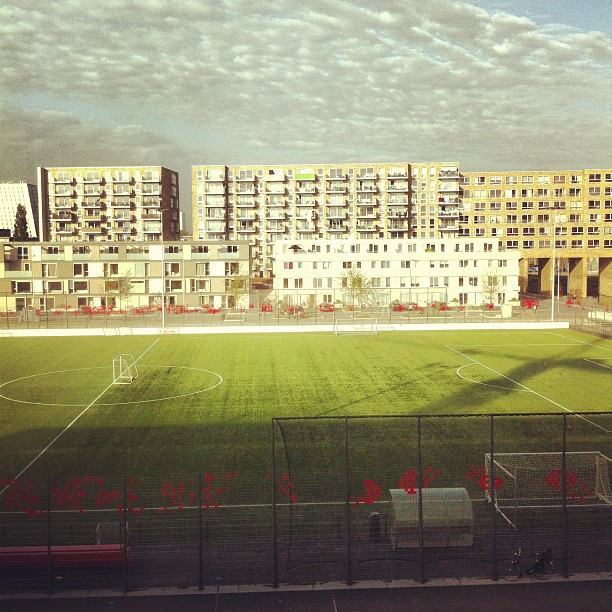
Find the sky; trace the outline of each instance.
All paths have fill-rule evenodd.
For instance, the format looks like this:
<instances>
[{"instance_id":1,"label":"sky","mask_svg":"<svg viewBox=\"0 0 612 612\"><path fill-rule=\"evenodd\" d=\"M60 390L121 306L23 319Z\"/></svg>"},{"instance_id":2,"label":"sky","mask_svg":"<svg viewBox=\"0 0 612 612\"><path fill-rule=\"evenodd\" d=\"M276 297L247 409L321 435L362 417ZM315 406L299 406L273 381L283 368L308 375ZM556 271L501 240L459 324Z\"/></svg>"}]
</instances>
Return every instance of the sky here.
<instances>
[{"instance_id":1,"label":"sky","mask_svg":"<svg viewBox=\"0 0 612 612\"><path fill-rule=\"evenodd\" d=\"M4 0L0 8L0 181L36 181L36 166L163 165L180 172L181 208L190 210L192 164L290 164L404 161L413 162L457 162L464 171L483 171L606 168L612 167L612 6L608 0L273 0Z\"/></svg>"}]
</instances>

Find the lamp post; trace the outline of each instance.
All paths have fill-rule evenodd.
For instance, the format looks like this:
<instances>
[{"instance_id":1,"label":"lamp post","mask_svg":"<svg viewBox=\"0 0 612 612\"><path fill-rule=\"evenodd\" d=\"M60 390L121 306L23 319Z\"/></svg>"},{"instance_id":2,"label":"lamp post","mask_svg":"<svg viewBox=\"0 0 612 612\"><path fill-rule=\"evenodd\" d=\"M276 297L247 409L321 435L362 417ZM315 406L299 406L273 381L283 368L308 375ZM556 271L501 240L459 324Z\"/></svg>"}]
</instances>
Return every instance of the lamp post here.
<instances>
[{"instance_id":1,"label":"lamp post","mask_svg":"<svg viewBox=\"0 0 612 612\"><path fill-rule=\"evenodd\" d=\"M551 299L551 322L554 322L555 314L555 277L556 255L556 216L555 212L556 208L553 208L553 234L552 238L553 242L552 265L552 276Z\"/></svg>"},{"instance_id":2,"label":"lamp post","mask_svg":"<svg viewBox=\"0 0 612 612\"><path fill-rule=\"evenodd\" d=\"M161 292L162 301L161 318L161 325L163 330L165 327L165 254L164 235L164 231L163 216L167 209L162 209L160 212L160 219L161 241L161 279L162 283Z\"/></svg>"}]
</instances>

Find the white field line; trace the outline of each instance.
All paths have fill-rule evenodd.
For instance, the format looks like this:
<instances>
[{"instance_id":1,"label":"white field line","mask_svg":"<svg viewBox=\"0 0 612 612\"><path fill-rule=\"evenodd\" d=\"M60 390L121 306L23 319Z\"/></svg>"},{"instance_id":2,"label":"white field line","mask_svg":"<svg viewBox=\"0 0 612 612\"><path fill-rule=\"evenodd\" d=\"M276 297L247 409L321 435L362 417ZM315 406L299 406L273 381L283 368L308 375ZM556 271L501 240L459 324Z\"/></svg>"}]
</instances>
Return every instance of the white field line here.
<instances>
[{"instance_id":1,"label":"white field line","mask_svg":"<svg viewBox=\"0 0 612 612\"><path fill-rule=\"evenodd\" d=\"M612 369L612 366L601 363L604 359L600 360L602 361L596 361L592 359L585 358L584 360L590 363L592 363L600 367L602 367L606 369ZM606 360L610 358L605 358L605 360Z\"/></svg>"},{"instance_id":2,"label":"white field line","mask_svg":"<svg viewBox=\"0 0 612 612\"><path fill-rule=\"evenodd\" d=\"M112 381L90 404L85 407L83 411L72 420L33 460L14 477L14 481L18 479L37 461L42 457L47 450L83 416L96 402L99 399L115 384ZM133 362L135 363L143 357L160 339L158 338ZM9 487L7 484L0 492L1 497Z\"/></svg>"},{"instance_id":3,"label":"white field line","mask_svg":"<svg viewBox=\"0 0 612 612\"><path fill-rule=\"evenodd\" d=\"M565 411L574 415L588 423L600 429L606 433L612 433L611 431L599 425L580 415L575 414L573 411L563 406L557 402L518 382L471 357L457 350L451 346L447 346L448 349L475 363L499 376L530 392L544 400L560 408Z\"/></svg>"}]
</instances>

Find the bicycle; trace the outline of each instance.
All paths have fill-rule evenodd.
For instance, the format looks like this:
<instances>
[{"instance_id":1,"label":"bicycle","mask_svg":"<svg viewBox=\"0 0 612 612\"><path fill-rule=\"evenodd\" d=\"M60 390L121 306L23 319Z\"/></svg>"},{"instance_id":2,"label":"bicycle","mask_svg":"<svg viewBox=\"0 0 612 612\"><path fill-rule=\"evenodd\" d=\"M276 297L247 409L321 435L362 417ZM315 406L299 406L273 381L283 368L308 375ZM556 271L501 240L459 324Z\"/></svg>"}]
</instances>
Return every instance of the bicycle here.
<instances>
[{"instance_id":1,"label":"bicycle","mask_svg":"<svg viewBox=\"0 0 612 612\"><path fill-rule=\"evenodd\" d=\"M547 580L552 575L554 568L551 560L552 554L552 550L549 546L547 550L541 553L534 553L535 563L528 568L522 558L522 550L520 547L514 554L512 559L502 562L499 567L501 576L505 581L515 581L521 577L524 570L527 575L532 576L540 580Z\"/></svg>"}]
</instances>

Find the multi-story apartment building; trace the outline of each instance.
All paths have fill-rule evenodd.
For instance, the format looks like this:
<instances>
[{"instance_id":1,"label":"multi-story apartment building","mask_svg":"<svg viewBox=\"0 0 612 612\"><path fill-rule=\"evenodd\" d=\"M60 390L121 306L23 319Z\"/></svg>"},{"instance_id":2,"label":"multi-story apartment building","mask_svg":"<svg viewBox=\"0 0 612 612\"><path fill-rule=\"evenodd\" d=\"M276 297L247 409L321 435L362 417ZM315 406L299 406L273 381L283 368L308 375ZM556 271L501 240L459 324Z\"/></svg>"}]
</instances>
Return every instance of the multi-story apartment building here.
<instances>
[{"instance_id":1,"label":"multi-story apartment building","mask_svg":"<svg viewBox=\"0 0 612 612\"><path fill-rule=\"evenodd\" d=\"M5 230L4 234L12 235L16 218L17 206L22 203L26 210L27 227L30 239L38 239L38 205L36 185L21 183L0 183L0 230Z\"/></svg>"},{"instance_id":2,"label":"multi-story apartment building","mask_svg":"<svg viewBox=\"0 0 612 612\"><path fill-rule=\"evenodd\" d=\"M254 247L253 275L272 279L274 266L274 242L284 239L348 240L353 239L425 239L483 237L496 239L499 249L515 250L520 253L520 291L550 292L552 287L553 262L560 292L612 298L612 170L589 170L502 172L461 172L457 163L396 163L287 165L283 166L193 166L192 171L192 209L194 240L248 239Z\"/></svg>"},{"instance_id":3,"label":"multi-story apartment building","mask_svg":"<svg viewBox=\"0 0 612 612\"><path fill-rule=\"evenodd\" d=\"M188 307L207 306L215 308L230 305L232 294L229 284L233 277L248 275L250 264L250 248L248 242L215 241L214 243L173 241L153 244L149 242L87 242L0 243L0 311L20 311L30 306L38 310L79 309L86 307L150 307L175 304Z\"/></svg>"},{"instance_id":4,"label":"multi-story apartment building","mask_svg":"<svg viewBox=\"0 0 612 612\"><path fill-rule=\"evenodd\" d=\"M136 167L78 167L38 168L39 223L41 239L45 241L71 242L76 241L156 241L165 240L177 240L179 236L179 188L178 173L160 166L140 166Z\"/></svg>"},{"instance_id":5,"label":"multi-story apartment building","mask_svg":"<svg viewBox=\"0 0 612 612\"><path fill-rule=\"evenodd\" d=\"M452 239L436 238L432 239L314 240L281 240L274 243L274 288L278 297L291 305L314 306L324 303L350 305L350 297L342 287L342 281L351 269L370 282L372 291L368 297L368 306L388 306L394 302L423 305L455 301L460 305L502 304L519 297L519 252L500 249L497 240L484 238ZM495 295L491 295L496 284Z\"/></svg>"}]
</instances>

